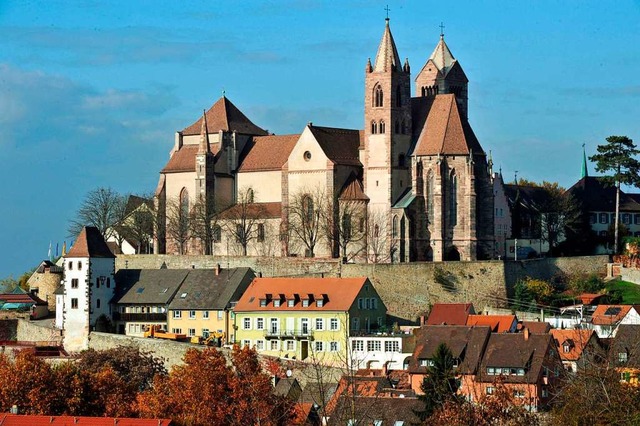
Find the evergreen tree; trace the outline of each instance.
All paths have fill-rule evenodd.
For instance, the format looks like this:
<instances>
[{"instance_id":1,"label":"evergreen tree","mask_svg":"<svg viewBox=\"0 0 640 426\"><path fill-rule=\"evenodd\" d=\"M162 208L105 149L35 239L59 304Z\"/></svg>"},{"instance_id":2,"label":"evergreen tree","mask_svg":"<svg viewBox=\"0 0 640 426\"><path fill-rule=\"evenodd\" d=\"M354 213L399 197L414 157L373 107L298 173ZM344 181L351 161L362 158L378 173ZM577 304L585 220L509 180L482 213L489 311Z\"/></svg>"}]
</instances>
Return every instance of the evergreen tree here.
<instances>
[{"instance_id":1,"label":"evergreen tree","mask_svg":"<svg viewBox=\"0 0 640 426\"><path fill-rule=\"evenodd\" d=\"M454 358L452 353L445 343L441 343L436 349L432 359L432 363L427 369L427 373L421 385L421 391L424 393L419 398L424 404L424 409L420 411L415 411L415 414L423 421L430 417L434 412L448 402L459 402L456 394L459 384L455 376L454 367Z\"/></svg>"}]
</instances>

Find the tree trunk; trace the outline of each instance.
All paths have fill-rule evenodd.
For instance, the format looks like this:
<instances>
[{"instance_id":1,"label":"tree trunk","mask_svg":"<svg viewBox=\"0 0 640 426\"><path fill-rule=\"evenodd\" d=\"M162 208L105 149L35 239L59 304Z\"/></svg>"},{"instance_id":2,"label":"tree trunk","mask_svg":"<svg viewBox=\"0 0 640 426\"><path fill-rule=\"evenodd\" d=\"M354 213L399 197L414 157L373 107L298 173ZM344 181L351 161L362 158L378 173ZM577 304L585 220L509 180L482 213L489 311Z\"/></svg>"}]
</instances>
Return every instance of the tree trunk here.
<instances>
[{"instance_id":1,"label":"tree trunk","mask_svg":"<svg viewBox=\"0 0 640 426\"><path fill-rule=\"evenodd\" d=\"M619 225L619 213L620 191L620 180L616 180L616 198L615 219L614 242L614 254L617 255L619 247L618 248Z\"/></svg>"}]
</instances>

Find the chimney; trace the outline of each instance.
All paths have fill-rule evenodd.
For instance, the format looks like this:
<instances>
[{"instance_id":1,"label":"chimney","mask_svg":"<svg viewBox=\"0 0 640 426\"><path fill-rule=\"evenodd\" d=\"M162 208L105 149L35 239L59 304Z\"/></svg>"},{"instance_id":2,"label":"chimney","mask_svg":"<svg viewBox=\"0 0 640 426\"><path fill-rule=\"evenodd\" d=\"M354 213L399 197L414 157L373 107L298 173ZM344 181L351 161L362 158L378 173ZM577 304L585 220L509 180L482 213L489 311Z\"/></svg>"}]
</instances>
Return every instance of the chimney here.
<instances>
[{"instance_id":1,"label":"chimney","mask_svg":"<svg viewBox=\"0 0 640 426\"><path fill-rule=\"evenodd\" d=\"M528 328L529 327L524 327L523 333L524 337L524 340L527 341L529 340L530 332Z\"/></svg>"},{"instance_id":2,"label":"chimney","mask_svg":"<svg viewBox=\"0 0 640 426\"><path fill-rule=\"evenodd\" d=\"M221 269L221 265L218 263L216 266L215 270L215 274L216 276L220 275Z\"/></svg>"}]
</instances>

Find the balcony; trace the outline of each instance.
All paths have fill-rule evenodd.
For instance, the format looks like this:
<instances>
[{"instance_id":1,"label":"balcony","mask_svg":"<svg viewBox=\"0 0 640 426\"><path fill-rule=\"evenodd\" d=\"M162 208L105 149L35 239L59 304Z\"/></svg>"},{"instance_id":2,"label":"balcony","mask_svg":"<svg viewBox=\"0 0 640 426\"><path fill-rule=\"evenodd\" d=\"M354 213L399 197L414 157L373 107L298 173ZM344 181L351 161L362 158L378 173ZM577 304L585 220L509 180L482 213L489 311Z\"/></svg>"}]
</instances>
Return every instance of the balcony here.
<instances>
[{"instance_id":1,"label":"balcony","mask_svg":"<svg viewBox=\"0 0 640 426\"><path fill-rule=\"evenodd\" d=\"M264 330L264 335L266 339L293 339L302 340L304 339L313 340L313 330Z\"/></svg>"},{"instance_id":2,"label":"balcony","mask_svg":"<svg viewBox=\"0 0 640 426\"><path fill-rule=\"evenodd\" d=\"M124 321L147 322L167 322L167 313L126 313L114 312L112 315L114 321Z\"/></svg>"}]
</instances>

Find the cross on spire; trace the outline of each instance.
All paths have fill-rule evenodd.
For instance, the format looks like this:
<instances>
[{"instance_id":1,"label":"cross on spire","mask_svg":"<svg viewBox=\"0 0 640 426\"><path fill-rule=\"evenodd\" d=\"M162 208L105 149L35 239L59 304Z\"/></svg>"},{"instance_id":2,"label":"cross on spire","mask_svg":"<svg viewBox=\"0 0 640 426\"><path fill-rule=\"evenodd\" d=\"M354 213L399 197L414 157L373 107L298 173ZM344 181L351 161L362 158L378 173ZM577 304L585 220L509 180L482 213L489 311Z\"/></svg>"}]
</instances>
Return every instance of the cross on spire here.
<instances>
[{"instance_id":1,"label":"cross on spire","mask_svg":"<svg viewBox=\"0 0 640 426\"><path fill-rule=\"evenodd\" d=\"M440 27L439 25L441 31L440 34L441 37L445 36L444 35L444 29L445 27L442 21L440 25Z\"/></svg>"},{"instance_id":2,"label":"cross on spire","mask_svg":"<svg viewBox=\"0 0 640 426\"><path fill-rule=\"evenodd\" d=\"M384 10L386 11L386 20L389 20L389 14L390 10L387 4Z\"/></svg>"}]
</instances>

